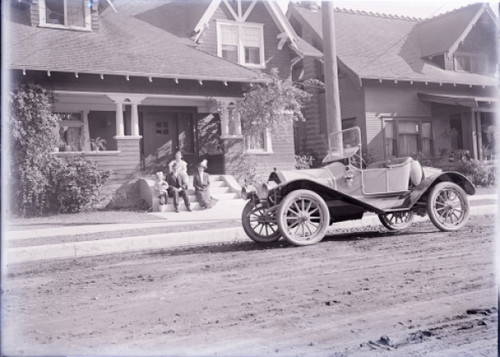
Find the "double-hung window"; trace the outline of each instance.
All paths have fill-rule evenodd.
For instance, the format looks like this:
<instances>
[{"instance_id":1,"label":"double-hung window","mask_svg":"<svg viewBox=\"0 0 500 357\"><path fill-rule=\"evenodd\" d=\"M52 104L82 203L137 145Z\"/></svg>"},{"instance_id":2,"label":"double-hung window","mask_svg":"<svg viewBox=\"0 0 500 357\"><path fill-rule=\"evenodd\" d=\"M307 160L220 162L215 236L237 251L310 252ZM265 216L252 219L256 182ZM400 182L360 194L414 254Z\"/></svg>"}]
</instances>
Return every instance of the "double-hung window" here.
<instances>
[{"instance_id":1,"label":"double-hung window","mask_svg":"<svg viewBox=\"0 0 500 357\"><path fill-rule=\"evenodd\" d=\"M61 151L84 151L85 141L83 127L82 112L75 112L73 113L58 113L62 118L60 125L60 137L62 142L62 146L60 148Z\"/></svg>"},{"instance_id":2,"label":"double-hung window","mask_svg":"<svg viewBox=\"0 0 500 357\"><path fill-rule=\"evenodd\" d=\"M264 67L264 49L263 24L256 24L219 21L217 23L218 45L218 56L233 62L250 67Z\"/></svg>"},{"instance_id":3,"label":"double-hung window","mask_svg":"<svg viewBox=\"0 0 500 357\"><path fill-rule=\"evenodd\" d=\"M465 52L457 52L454 56L454 62L455 70L458 71L483 74L488 73L487 59L486 55L482 54L471 53Z\"/></svg>"},{"instance_id":4,"label":"double-hung window","mask_svg":"<svg viewBox=\"0 0 500 357\"><path fill-rule=\"evenodd\" d=\"M384 122L384 145L386 158L397 157L413 156L420 153L426 157L432 156L432 129L431 122L418 119L413 120L411 119L399 119L395 120L388 120Z\"/></svg>"},{"instance_id":5,"label":"double-hung window","mask_svg":"<svg viewBox=\"0 0 500 357\"><path fill-rule=\"evenodd\" d=\"M246 134L244 138L245 140L245 147L247 152L252 153L260 153L264 154L268 153L272 153L271 135L267 129L259 133L251 134Z\"/></svg>"},{"instance_id":6,"label":"double-hung window","mask_svg":"<svg viewBox=\"0 0 500 357\"><path fill-rule=\"evenodd\" d=\"M63 28L85 30L91 30L91 17L89 0L39 0L40 26Z\"/></svg>"}]
</instances>

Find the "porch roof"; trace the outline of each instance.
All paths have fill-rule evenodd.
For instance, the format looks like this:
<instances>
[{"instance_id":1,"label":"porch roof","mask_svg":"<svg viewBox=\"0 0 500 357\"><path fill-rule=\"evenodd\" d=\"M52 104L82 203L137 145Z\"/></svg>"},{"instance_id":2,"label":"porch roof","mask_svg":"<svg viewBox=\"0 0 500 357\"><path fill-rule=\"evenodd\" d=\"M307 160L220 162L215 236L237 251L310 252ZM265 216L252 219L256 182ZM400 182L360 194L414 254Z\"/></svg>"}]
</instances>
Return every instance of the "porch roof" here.
<instances>
[{"instance_id":1,"label":"porch roof","mask_svg":"<svg viewBox=\"0 0 500 357\"><path fill-rule=\"evenodd\" d=\"M498 98L494 97L476 96L467 95L445 94L439 93L419 92L418 95L420 99L424 101L458 106L462 106L474 108L480 106L480 104L492 105L496 105L498 102Z\"/></svg>"},{"instance_id":2,"label":"porch roof","mask_svg":"<svg viewBox=\"0 0 500 357\"><path fill-rule=\"evenodd\" d=\"M150 24L135 16L128 16L126 8L130 2L124 1L115 1L114 5L119 13L107 9L100 16L99 31L78 31L30 26L26 13L15 7L10 8L10 20L8 24L8 59L6 63L8 69L30 70L77 73L89 73L101 75L115 75L198 80L209 80L231 82L252 82L267 81L261 73L188 46L185 41L156 26Z\"/></svg>"}]
</instances>

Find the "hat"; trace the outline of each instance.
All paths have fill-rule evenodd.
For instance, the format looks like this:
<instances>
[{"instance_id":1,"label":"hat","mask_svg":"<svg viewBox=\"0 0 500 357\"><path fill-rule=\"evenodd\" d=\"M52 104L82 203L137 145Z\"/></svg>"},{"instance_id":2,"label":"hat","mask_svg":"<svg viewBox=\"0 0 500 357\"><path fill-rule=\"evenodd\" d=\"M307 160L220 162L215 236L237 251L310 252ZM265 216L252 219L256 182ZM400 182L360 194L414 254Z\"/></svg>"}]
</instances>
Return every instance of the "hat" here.
<instances>
[{"instance_id":1,"label":"hat","mask_svg":"<svg viewBox=\"0 0 500 357\"><path fill-rule=\"evenodd\" d=\"M203 167L201 168L207 169L208 165L207 167L207 160L205 159L201 161L198 165L198 167Z\"/></svg>"},{"instance_id":2,"label":"hat","mask_svg":"<svg viewBox=\"0 0 500 357\"><path fill-rule=\"evenodd\" d=\"M164 175L163 172L159 171L158 173L157 171L155 175L157 179L164 179Z\"/></svg>"}]
</instances>

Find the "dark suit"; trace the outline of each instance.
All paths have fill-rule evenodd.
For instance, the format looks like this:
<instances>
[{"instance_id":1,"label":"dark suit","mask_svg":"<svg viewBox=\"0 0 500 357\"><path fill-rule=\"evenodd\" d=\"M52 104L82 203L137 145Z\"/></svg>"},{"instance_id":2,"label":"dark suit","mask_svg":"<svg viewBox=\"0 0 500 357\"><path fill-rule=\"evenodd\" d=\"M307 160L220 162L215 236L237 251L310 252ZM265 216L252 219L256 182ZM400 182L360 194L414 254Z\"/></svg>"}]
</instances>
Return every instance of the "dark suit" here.
<instances>
[{"instance_id":1,"label":"dark suit","mask_svg":"<svg viewBox=\"0 0 500 357\"><path fill-rule=\"evenodd\" d=\"M179 196L183 198L185 204L188 209L190 208L190 204L189 199L187 193L188 183L188 179L187 175L179 173L175 177L174 173L169 173L167 176L167 182L169 185L168 191L170 198L172 196L175 209L177 210L179 205ZM173 189L175 188L180 189L180 190Z\"/></svg>"}]
</instances>

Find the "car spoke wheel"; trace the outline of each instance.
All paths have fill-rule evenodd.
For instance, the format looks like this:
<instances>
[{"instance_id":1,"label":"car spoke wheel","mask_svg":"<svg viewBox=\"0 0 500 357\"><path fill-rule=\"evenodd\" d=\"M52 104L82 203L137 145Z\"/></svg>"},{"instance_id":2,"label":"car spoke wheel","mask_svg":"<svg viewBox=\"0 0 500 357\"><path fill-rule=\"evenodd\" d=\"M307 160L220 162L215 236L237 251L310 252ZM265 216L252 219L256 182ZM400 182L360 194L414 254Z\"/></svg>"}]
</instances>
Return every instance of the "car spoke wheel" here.
<instances>
[{"instance_id":1,"label":"car spoke wheel","mask_svg":"<svg viewBox=\"0 0 500 357\"><path fill-rule=\"evenodd\" d=\"M328 207L322 198L317 194L308 190L297 190L289 193L282 201L278 212L278 223L280 231L283 237L293 244L298 245L310 245L321 241L324 237L329 224L330 217Z\"/></svg>"},{"instance_id":2,"label":"car spoke wheel","mask_svg":"<svg viewBox=\"0 0 500 357\"><path fill-rule=\"evenodd\" d=\"M406 229L412 225L414 217L414 212L410 211L399 211L395 212L390 212L378 215L379 219L384 226L388 229L393 231Z\"/></svg>"},{"instance_id":3,"label":"car spoke wheel","mask_svg":"<svg viewBox=\"0 0 500 357\"><path fill-rule=\"evenodd\" d=\"M449 182L441 182L432 188L427 200L427 211L433 224L442 231L455 231L460 229L467 223L469 216L469 204L467 195L463 189L455 183Z\"/></svg>"},{"instance_id":4,"label":"car spoke wheel","mask_svg":"<svg viewBox=\"0 0 500 357\"><path fill-rule=\"evenodd\" d=\"M269 243L277 241L281 237L276 220L276 216L275 211L264 208L260 202L256 205L250 200L245 206L242 215L242 224L245 232L253 241L260 243Z\"/></svg>"}]
</instances>

